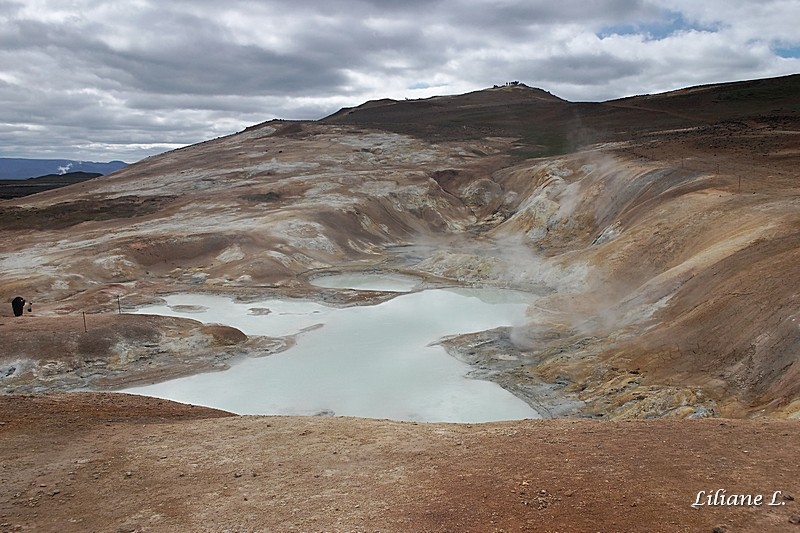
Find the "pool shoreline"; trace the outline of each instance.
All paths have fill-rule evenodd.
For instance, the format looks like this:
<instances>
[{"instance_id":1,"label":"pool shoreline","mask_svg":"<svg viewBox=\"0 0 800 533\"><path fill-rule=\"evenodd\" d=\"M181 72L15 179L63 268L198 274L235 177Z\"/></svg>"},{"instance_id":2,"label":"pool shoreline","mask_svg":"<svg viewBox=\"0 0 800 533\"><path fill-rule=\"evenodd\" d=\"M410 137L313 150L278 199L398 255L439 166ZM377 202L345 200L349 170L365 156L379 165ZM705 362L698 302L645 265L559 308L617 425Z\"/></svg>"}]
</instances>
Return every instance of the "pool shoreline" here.
<instances>
[{"instance_id":1,"label":"pool shoreline","mask_svg":"<svg viewBox=\"0 0 800 533\"><path fill-rule=\"evenodd\" d=\"M425 289L401 294L377 304L336 307L312 300L278 299L244 303L218 296L179 294L167 296L166 306L140 308L138 313L165 314L224 324L241 330L249 336L285 337L291 333L300 343L311 342L307 353L294 346L270 356L270 362L255 363L248 357L229 359L225 373L205 373L121 391L144 394L246 414L272 414L279 415L331 413L338 415L404 420L472 422L536 418L542 416L525 401L489 380L473 375L471 367L451 357L438 341L446 335L474 332L523 319L527 304L520 303L519 291L507 291L514 303L503 303L504 291L496 289ZM362 371L376 364L389 365L389 370L378 369L369 377L344 378L333 386L321 377L310 395L319 394L327 387L334 389L327 400L338 408L322 403L316 406L307 398L282 389L283 384L276 376L283 367L292 368L279 356L308 357L311 365L301 373L305 382L320 366L336 379L336 366L318 355L328 347L329 341L307 334L313 325L327 335L342 327L344 337L363 336L353 349L329 348L340 358ZM266 389L261 383L247 384L253 395L288 394L297 402L296 411L284 407L250 408L227 396L212 398L218 380L233 379L224 390L243 386L258 368L276 364L281 363L262 376L261 380L275 379ZM417 338L388 340L400 319L412 321L406 332L419 332L423 337L418 348L410 348ZM386 412L350 402L342 396L366 394L366 405L387 403ZM372 352L379 347L383 350L401 350L385 360L375 359ZM403 386L394 383L394 375L407 376L409 372L420 372ZM207 383L201 390L175 392L169 388L200 387L191 381ZM494 395L508 395L505 400L495 400L506 407L495 407L488 399ZM233 317L245 309L259 309L258 313ZM382 379L382 387L374 390L367 383ZM507 409L509 414L492 415L492 408ZM353 316L353 324L341 322L347 316ZM394 388L420 389L406 393ZM467 390L472 391L466 396L458 397ZM238 371L246 374L233 377ZM485 292L489 299L480 297Z\"/></svg>"}]
</instances>

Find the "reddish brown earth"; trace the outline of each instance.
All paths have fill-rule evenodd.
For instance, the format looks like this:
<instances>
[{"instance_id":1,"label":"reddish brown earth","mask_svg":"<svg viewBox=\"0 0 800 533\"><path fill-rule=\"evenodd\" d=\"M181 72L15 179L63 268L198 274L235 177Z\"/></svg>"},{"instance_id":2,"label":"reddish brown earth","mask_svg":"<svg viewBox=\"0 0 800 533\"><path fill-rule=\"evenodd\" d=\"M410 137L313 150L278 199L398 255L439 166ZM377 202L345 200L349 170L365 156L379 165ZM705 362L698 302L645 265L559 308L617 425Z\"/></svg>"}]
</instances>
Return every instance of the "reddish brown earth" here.
<instances>
[{"instance_id":1,"label":"reddish brown earth","mask_svg":"<svg viewBox=\"0 0 800 533\"><path fill-rule=\"evenodd\" d=\"M77 393L45 396L1 396L2 492L0 496L0 531L132 531L485 532L786 532L799 531L800 493L799 445L796 422L723 420L602 422L583 420L530 421L473 425L423 424L341 418L230 417L221 412L139 397ZM722 489L731 494L764 495L761 506L691 508L699 492ZM776 505L768 506L777 490Z\"/></svg>"}]
</instances>

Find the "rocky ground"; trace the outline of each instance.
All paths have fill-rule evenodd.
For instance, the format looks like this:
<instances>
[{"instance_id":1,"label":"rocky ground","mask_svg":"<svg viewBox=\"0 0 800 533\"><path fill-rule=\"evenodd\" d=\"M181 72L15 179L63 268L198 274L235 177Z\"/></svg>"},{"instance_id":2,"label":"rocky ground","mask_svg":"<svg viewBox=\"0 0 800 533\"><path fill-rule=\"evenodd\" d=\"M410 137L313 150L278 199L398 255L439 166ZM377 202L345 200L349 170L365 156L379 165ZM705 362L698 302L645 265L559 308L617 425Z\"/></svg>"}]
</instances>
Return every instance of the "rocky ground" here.
<instances>
[{"instance_id":1,"label":"rocky ground","mask_svg":"<svg viewBox=\"0 0 800 533\"><path fill-rule=\"evenodd\" d=\"M237 329L221 325L207 325L187 319L130 314L104 313L100 314L56 316L26 316L22 319L2 318L0 333L6 353L17 354L17 359L6 357L0 369L7 384L5 393L30 393L88 389L109 390L201 372L223 370L236 358L265 356L282 351L292 344L292 338L248 337Z\"/></svg>"},{"instance_id":2,"label":"rocky ground","mask_svg":"<svg viewBox=\"0 0 800 533\"><path fill-rule=\"evenodd\" d=\"M118 395L73 393L47 396L0 396L0 441L2 445L0 515L0 531L125 532L177 531L372 532L684 532L800 532L797 422L753 420L635 421L548 420L471 425L423 424L344 418L239 417L154 399ZM761 506L692 506L700 492L721 490L731 494L763 495Z\"/></svg>"}]
</instances>

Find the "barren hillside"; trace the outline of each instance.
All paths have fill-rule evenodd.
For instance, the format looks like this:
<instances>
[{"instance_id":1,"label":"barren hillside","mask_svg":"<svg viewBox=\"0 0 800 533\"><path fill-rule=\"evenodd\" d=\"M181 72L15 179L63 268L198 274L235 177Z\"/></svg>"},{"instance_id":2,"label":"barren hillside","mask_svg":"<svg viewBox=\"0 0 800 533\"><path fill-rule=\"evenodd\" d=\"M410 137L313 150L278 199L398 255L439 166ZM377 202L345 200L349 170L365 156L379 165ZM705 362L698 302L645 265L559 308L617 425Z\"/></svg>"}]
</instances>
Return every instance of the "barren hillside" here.
<instances>
[{"instance_id":1,"label":"barren hillside","mask_svg":"<svg viewBox=\"0 0 800 533\"><path fill-rule=\"evenodd\" d=\"M212 328L193 321L116 314L175 292L206 292L248 299L273 295L308 298L338 306L388 300L394 295L318 288L308 278L326 272L394 272L420 275L426 288L460 286L509 287L538 295L524 325L446 339L448 351L548 416L603 419L800 417L800 208L800 76L789 77L704 87L600 103L573 103L523 85L417 101L375 101L314 122L270 121L237 134L152 157L116 173L60 189L0 203L2 285L0 298L8 302L18 294L33 302L33 312L14 319L7 304L0 319L0 379L6 394L116 388L228 365L231 358L270 354L285 349L292 339L250 338L234 329ZM638 490L668 492L654 478L620 470L626 461L650 464L643 447L624 460L626 439L658 439L657 453L691 439L722 439L720 422L638 422L632 425L579 421L583 436L562 443L555 435L572 427L569 420L497 427L529 436L510 445L508 453L532 469L542 466L534 435L550 435L561 454L593 437L615 459L599 460L618 480L649 479ZM780 443L787 462L756 463L738 481L758 484L773 471L797 480L795 423L740 420L725 437L734 449ZM424 531L546 530L538 522L480 520L456 509L482 511L473 493L461 506L428 510L409 501L396 510ZM390 462L395 450L390 434L417 440L422 454L442 451L426 437L433 427L335 419L324 422L324 432L386 436L377 457ZM334 496L321 503L318 525L303 519L296 530L370 530L377 507L334 520ZM550 530L581 531L591 521L563 496L543 487L565 513ZM131 530L179 530L180 519L158 523L130 508L113 516ZM260 432L268 420L246 419L201 422L223 435ZM743 530L756 524L788 524L789 517L757 511L731 516ZM631 531L639 519L655 525L658 507L614 525L614 516L596 515L605 530ZM675 477L672 506L709 487L700 474L682 487ZM4 496L2 510L9 525L44 519L23 513L15 523L22 496ZM671 531L716 525L705 515L679 515ZM266 522L212 520L208 530L263 528ZM290 419L273 422L289 432L315 431L317 422ZM413 459L417 479L440 479L422 459ZM476 429L476 449L483 454L494 426ZM698 469L706 462L698 440L685 468ZM142 430L163 439L182 430L170 424ZM106 401L101 394L70 403L76 409ZM595 495L604 485L595 472L584 483ZM170 480L155 480L134 490L163 490ZM416 530L380 520L374 528L395 531ZM128 451L123 426L107 430ZM366 470L384 468L361 456L352 459ZM212 429L203 429L182 442L199 443ZM249 512L225 500L223 513ZM425 499L434 501L444 490L430 486ZM707 473L715 486L723 482L718 469ZM136 406L115 398L121 413ZM40 475L30 465L18 479ZM280 451L293 446L288 438L275 444ZM513 503L496 501L499 516ZM48 439L35 429L24 438ZM35 461L22 450L16 460Z\"/></svg>"}]
</instances>

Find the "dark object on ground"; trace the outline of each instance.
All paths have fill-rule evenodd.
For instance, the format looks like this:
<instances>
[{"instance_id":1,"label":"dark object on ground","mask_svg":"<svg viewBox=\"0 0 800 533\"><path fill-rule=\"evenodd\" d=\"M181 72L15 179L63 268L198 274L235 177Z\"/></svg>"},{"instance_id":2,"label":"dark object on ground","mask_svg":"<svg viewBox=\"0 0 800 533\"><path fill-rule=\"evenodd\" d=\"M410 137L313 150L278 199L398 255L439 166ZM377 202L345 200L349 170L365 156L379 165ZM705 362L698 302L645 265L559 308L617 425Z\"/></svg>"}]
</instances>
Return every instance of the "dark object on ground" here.
<instances>
[{"instance_id":1,"label":"dark object on ground","mask_svg":"<svg viewBox=\"0 0 800 533\"><path fill-rule=\"evenodd\" d=\"M22 316L24 310L25 300L21 297L18 296L12 300L12 305L13 311L15 316Z\"/></svg>"}]
</instances>

